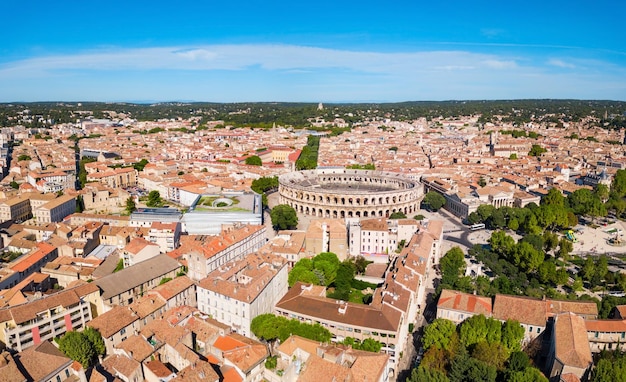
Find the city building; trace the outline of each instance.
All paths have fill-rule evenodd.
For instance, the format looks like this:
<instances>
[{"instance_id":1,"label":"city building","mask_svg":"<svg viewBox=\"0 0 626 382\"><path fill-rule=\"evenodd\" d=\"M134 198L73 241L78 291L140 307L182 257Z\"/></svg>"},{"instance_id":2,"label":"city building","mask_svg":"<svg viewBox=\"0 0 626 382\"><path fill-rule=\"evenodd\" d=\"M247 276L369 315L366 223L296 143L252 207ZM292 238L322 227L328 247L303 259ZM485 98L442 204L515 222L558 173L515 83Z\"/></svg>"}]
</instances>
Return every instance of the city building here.
<instances>
[{"instance_id":1,"label":"city building","mask_svg":"<svg viewBox=\"0 0 626 382\"><path fill-rule=\"evenodd\" d=\"M466 319L475 315L481 314L487 317L491 317L492 313L492 302L491 298L478 296L453 290L442 289L437 305L437 318L444 318L454 322L457 325Z\"/></svg>"},{"instance_id":2,"label":"city building","mask_svg":"<svg viewBox=\"0 0 626 382\"><path fill-rule=\"evenodd\" d=\"M123 306L131 304L138 298L148 291L158 286L163 279L168 278L174 278L181 269L181 264L164 254L162 254L96 280L92 283L99 287L101 291L101 298L104 305L99 313L101 313L116 305L121 305Z\"/></svg>"},{"instance_id":3,"label":"city building","mask_svg":"<svg viewBox=\"0 0 626 382\"><path fill-rule=\"evenodd\" d=\"M547 364L547 368L550 378L558 377L564 374L573 374L581 380L587 380L593 365L593 360L587 336L587 332L584 319L571 312L569 313L562 313L555 316Z\"/></svg>"},{"instance_id":4,"label":"city building","mask_svg":"<svg viewBox=\"0 0 626 382\"><path fill-rule=\"evenodd\" d=\"M40 344L45 341L62 335L69 330L77 330L85 327L86 323L92 319L92 308L99 298L99 291L97 286L92 283L82 285L74 288L61 291L51 295L45 295L38 299L21 304L0 309L0 346L20 352L26 349Z\"/></svg>"},{"instance_id":5,"label":"city building","mask_svg":"<svg viewBox=\"0 0 626 382\"><path fill-rule=\"evenodd\" d=\"M158 245L161 253L165 253L177 249L180 243L181 225L177 222L164 223L158 222L153 222L150 228L147 239L150 242Z\"/></svg>"},{"instance_id":6,"label":"city building","mask_svg":"<svg viewBox=\"0 0 626 382\"><path fill-rule=\"evenodd\" d=\"M36 208L33 208L33 215L39 225L52 222L61 222L68 216L76 212L76 200L75 196L69 195L64 195L55 199Z\"/></svg>"},{"instance_id":7,"label":"city building","mask_svg":"<svg viewBox=\"0 0 626 382\"><path fill-rule=\"evenodd\" d=\"M248 255L241 259L224 264L219 268L209 273L206 278L199 281L197 291L198 310L231 327L235 332L245 336L251 336L250 325L253 318L261 314L272 313L275 305L288 291L288 270L287 261L278 255L253 253Z\"/></svg>"},{"instance_id":8,"label":"city building","mask_svg":"<svg viewBox=\"0 0 626 382\"><path fill-rule=\"evenodd\" d=\"M244 225L223 230L219 236L189 236L190 240L185 241L183 245L175 251L184 254L188 264L188 276L192 279L197 281L207 277L212 272L227 263L241 258L260 249L266 242L266 226L254 225Z\"/></svg>"}]
</instances>

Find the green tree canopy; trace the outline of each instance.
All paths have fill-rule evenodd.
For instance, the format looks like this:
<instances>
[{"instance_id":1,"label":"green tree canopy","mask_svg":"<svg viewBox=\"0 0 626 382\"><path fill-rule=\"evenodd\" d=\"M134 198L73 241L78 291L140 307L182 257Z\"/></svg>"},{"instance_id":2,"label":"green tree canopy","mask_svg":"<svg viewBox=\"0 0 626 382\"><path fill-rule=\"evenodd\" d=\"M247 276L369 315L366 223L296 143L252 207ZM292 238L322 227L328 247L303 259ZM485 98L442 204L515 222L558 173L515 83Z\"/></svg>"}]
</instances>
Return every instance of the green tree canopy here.
<instances>
[{"instance_id":1,"label":"green tree canopy","mask_svg":"<svg viewBox=\"0 0 626 382\"><path fill-rule=\"evenodd\" d=\"M436 318L432 323L425 327L422 342L426 350L433 346L440 349L448 350L453 341L453 337L456 336L456 326L452 321L440 318Z\"/></svg>"},{"instance_id":2,"label":"green tree canopy","mask_svg":"<svg viewBox=\"0 0 626 382\"><path fill-rule=\"evenodd\" d=\"M245 164L247 165L262 166L262 161L260 157L255 155L254 155L247 157L245 160Z\"/></svg>"},{"instance_id":3,"label":"green tree canopy","mask_svg":"<svg viewBox=\"0 0 626 382\"><path fill-rule=\"evenodd\" d=\"M422 202L427 208L432 210L437 211L445 205L446 201L444 197L440 194L434 191L430 191L424 195Z\"/></svg>"},{"instance_id":4,"label":"green tree canopy","mask_svg":"<svg viewBox=\"0 0 626 382\"><path fill-rule=\"evenodd\" d=\"M146 203L146 206L151 207L162 207L163 205L163 201L158 190L152 190L148 195L148 199Z\"/></svg>"},{"instance_id":5,"label":"green tree canopy","mask_svg":"<svg viewBox=\"0 0 626 382\"><path fill-rule=\"evenodd\" d=\"M256 337L271 341L278 339L283 343L290 335L296 335L313 340L326 343L330 340L331 336L330 332L319 324L312 324L302 323L296 319L288 319L284 317L271 314L263 314L254 318L251 323L251 331Z\"/></svg>"},{"instance_id":6,"label":"green tree canopy","mask_svg":"<svg viewBox=\"0 0 626 382\"><path fill-rule=\"evenodd\" d=\"M129 214L135 211L136 209L136 204L133 196L129 196L126 200L126 206L125 208L127 213L129 213Z\"/></svg>"},{"instance_id":7,"label":"green tree canopy","mask_svg":"<svg viewBox=\"0 0 626 382\"><path fill-rule=\"evenodd\" d=\"M68 357L80 363L84 368L88 368L94 364L97 354L97 352L94 346L90 341L88 337L77 331L68 331L58 341L60 350Z\"/></svg>"},{"instance_id":8,"label":"green tree canopy","mask_svg":"<svg viewBox=\"0 0 626 382\"><path fill-rule=\"evenodd\" d=\"M282 204L276 206L271 210L270 215L273 226L275 230L279 230L292 229L296 228L298 223L298 219L296 211L290 206L286 204Z\"/></svg>"},{"instance_id":9,"label":"green tree canopy","mask_svg":"<svg viewBox=\"0 0 626 382\"><path fill-rule=\"evenodd\" d=\"M405 381L410 382L449 382L449 380L445 373L441 371L434 369L421 366L417 368L412 370L410 377Z\"/></svg>"},{"instance_id":10,"label":"green tree canopy","mask_svg":"<svg viewBox=\"0 0 626 382\"><path fill-rule=\"evenodd\" d=\"M464 273L466 265L464 256L463 252L460 248L455 246L448 251L440 260L440 267L442 274L442 284L453 286L456 282Z\"/></svg>"}]
</instances>

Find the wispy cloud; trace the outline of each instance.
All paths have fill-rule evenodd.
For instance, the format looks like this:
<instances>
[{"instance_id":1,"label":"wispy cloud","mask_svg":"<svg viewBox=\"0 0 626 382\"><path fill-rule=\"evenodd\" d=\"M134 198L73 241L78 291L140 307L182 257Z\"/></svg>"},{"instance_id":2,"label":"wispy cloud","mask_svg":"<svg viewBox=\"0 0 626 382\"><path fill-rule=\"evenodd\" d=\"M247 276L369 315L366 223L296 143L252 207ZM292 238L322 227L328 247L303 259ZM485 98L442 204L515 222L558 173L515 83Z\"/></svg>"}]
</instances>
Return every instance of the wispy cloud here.
<instances>
[{"instance_id":1,"label":"wispy cloud","mask_svg":"<svg viewBox=\"0 0 626 382\"><path fill-rule=\"evenodd\" d=\"M222 101L247 100L321 100L380 99L393 100L560 97L565 98L601 98L626 99L626 70L620 65L597 60L567 59L537 55L525 56L517 51L516 55L476 53L469 50L425 50L409 52L385 52L346 50L282 44L227 44L221 45L156 47L152 48L108 48L71 54L42 56L0 64L0 100L13 101L17 99L95 99L83 94L95 94L93 89L98 88L97 99L107 100L131 97L138 99L187 99L208 100L206 89L212 89L211 100ZM603 89L611 89L611 94L602 94Z\"/></svg>"},{"instance_id":2,"label":"wispy cloud","mask_svg":"<svg viewBox=\"0 0 626 382\"><path fill-rule=\"evenodd\" d=\"M403 53L389 53L341 50L289 45L214 45L198 47L169 47L109 50L33 58L9 63L0 66L0 76L4 74L32 76L34 74L44 74L56 71L71 70L151 70L155 69L176 70L242 70L256 65L267 70L296 70L320 68L341 68L357 71L377 73L399 73L421 69L425 70L443 68L447 70L486 67L510 68L515 66L510 62L494 56L463 51L434 51Z\"/></svg>"},{"instance_id":3,"label":"wispy cloud","mask_svg":"<svg viewBox=\"0 0 626 382\"><path fill-rule=\"evenodd\" d=\"M558 59L551 59L546 63L549 65L558 67L562 68L566 68L573 69L577 66L572 63L563 61L564 60Z\"/></svg>"}]
</instances>

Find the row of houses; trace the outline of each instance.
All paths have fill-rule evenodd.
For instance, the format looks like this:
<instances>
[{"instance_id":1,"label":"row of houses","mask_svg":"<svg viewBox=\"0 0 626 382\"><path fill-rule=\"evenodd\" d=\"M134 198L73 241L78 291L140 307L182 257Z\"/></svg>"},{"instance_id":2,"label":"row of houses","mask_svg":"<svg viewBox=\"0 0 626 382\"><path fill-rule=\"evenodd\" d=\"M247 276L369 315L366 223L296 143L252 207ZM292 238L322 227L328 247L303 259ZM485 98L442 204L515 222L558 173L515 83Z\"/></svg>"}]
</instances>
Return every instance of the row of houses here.
<instances>
[{"instance_id":1,"label":"row of houses","mask_svg":"<svg viewBox=\"0 0 626 382\"><path fill-rule=\"evenodd\" d=\"M598 319L598 312L596 303L592 301L565 301L549 299L537 299L526 297L497 294L493 299L450 290L443 290L437 303L437 317L450 320L457 324L472 316L481 314L487 317L492 317L501 321L512 320L518 321L525 330L524 344L529 344L543 336L543 342L550 342L546 371L550 378L570 373L582 380L588 378L593 363L592 354L605 350L626 350L626 306L617 306L613 319Z\"/></svg>"}]
</instances>

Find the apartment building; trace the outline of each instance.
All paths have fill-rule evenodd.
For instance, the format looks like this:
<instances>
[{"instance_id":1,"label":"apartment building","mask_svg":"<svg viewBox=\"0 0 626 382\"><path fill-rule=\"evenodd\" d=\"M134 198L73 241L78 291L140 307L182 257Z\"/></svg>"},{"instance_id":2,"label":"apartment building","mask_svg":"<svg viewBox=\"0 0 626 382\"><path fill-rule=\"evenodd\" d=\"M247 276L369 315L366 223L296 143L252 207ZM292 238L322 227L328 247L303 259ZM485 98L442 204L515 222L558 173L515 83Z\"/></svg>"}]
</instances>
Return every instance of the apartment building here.
<instances>
[{"instance_id":1,"label":"apartment building","mask_svg":"<svg viewBox=\"0 0 626 382\"><path fill-rule=\"evenodd\" d=\"M147 240L159 246L160 252L165 253L176 249L180 244L181 226L179 222L162 223L160 222L152 222L148 235Z\"/></svg>"},{"instance_id":2,"label":"apartment building","mask_svg":"<svg viewBox=\"0 0 626 382\"><path fill-rule=\"evenodd\" d=\"M388 355L356 350L340 345L328 345L306 339L293 334L277 347L278 363L276 370L283 370L282 376L277 375L273 370L265 369L265 378L271 381L281 380L288 381L300 378L305 381L328 380L339 380L373 382L385 382L389 381Z\"/></svg>"},{"instance_id":3,"label":"apartment building","mask_svg":"<svg viewBox=\"0 0 626 382\"><path fill-rule=\"evenodd\" d=\"M33 214L38 224L42 224L54 222L60 222L68 216L74 213L76 209L76 198L71 195L63 195L39 207L33 209Z\"/></svg>"},{"instance_id":4,"label":"apartment building","mask_svg":"<svg viewBox=\"0 0 626 382\"><path fill-rule=\"evenodd\" d=\"M305 239L305 248L307 256L314 256L322 252L331 252L336 254L341 261L347 259L349 253L347 231L346 225L342 219L313 219L310 223L307 229Z\"/></svg>"},{"instance_id":5,"label":"apartment building","mask_svg":"<svg viewBox=\"0 0 626 382\"><path fill-rule=\"evenodd\" d=\"M355 257L360 255L376 262L376 258L387 260L387 256L392 254L399 249L400 245L404 246L408 242L419 227L419 223L413 219L398 219L390 220L378 218L372 219L353 220L348 222L350 256Z\"/></svg>"},{"instance_id":6,"label":"apartment building","mask_svg":"<svg viewBox=\"0 0 626 382\"><path fill-rule=\"evenodd\" d=\"M483 297L457 291L444 289L441 293L437 305L437 318L443 318L452 321L457 325L466 319L473 316L482 314L487 317L491 317L492 313L492 300L488 297Z\"/></svg>"},{"instance_id":7,"label":"apartment building","mask_svg":"<svg viewBox=\"0 0 626 382\"><path fill-rule=\"evenodd\" d=\"M243 225L223 230L219 236L196 236L193 240L185 241L186 245L181 247L177 250L182 252L188 263L188 276L192 279L197 281L205 278L212 272L227 263L242 258L248 254L256 251L264 245L266 241L266 227L259 225Z\"/></svg>"},{"instance_id":8,"label":"apartment building","mask_svg":"<svg viewBox=\"0 0 626 382\"><path fill-rule=\"evenodd\" d=\"M27 180L37 191L45 193L50 193L62 191L66 189L75 189L76 182L76 178L75 174L71 172L61 171L57 169L53 169L51 170L42 170L29 172L27 176Z\"/></svg>"},{"instance_id":9,"label":"apartment building","mask_svg":"<svg viewBox=\"0 0 626 382\"><path fill-rule=\"evenodd\" d=\"M92 306L99 300L99 290L95 284L89 283L50 295L16 306L8 307L0 310L0 346L20 352L26 349L40 344L44 341L63 335L66 331L82 329L92 318Z\"/></svg>"},{"instance_id":10,"label":"apartment building","mask_svg":"<svg viewBox=\"0 0 626 382\"><path fill-rule=\"evenodd\" d=\"M262 314L271 313L277 302L288 292L288 270L287 261L278 255L253 253L240 260L233 261L225 264L212 272L198 283L197 298L199 310L210 315L215 319L229 326L236 332L245 336L251 336L250 325L253 318Z\"/></svg>"},{"instance_id":11,"label":"apartment building","mask_svg":"<svg viewBox=\"0 0 626 382\"><path fill-rule=\"evenodd\" d=\"M382 352L390 356L391 364L389 373L393 374L398 356L397 352L404 348L408 332L408 321L406 314L386 303L377 306L358 304L326 298L326 291L324 287L304 284L297 282L276 305L275 313L290 319L297 319L303 322L320 324L331 332L333 341L340 342L349 337L362 341L369 338L379 341L383 344ZM407 301L406 292L401 292L395 295L385 295L385 299L392 301Z\"/></svg>"},{"instance_id":12,"label":"apartment building","mask_svg":"<svg viewBox=\"0 0 626 382\"><path fill-rule=\"evenodd\" d=\"M125 168L121 168L113 169L109 168L105 171L100 172L100 171L87 174L87 181L90 182L92 181L99 182L106 185L111 188L121 188L137 186L138 178L137 171L132 167L127 167Z\"/></svg>"},{"instance_id":13,"label":"apartment building","mask_svg":"<svg viewBox=\"0 0 626 382\"><path fill-rule=\"evenodd\" d=\"M174 278L181 268L181 264L166 255L162 254L117 272L96 280L92 283L99 287L101 291L101 298L104 305L99 313L106 311L116 305L120 305L124 306L132 303L138 298L148 291L158 286L162 279L167 278Z\"/></svg>"},{"instance_id":14,"label":"apartment building","mask_svg":"<svg viewBox=\"0 0 626 382\"><path fill-rule=\"evenodd\" d=\"M13 221L19 222L27 220L32 216L30 201L28 197L23 195L21 195L11 198L5 200L0 203L0 222Z\"/></svg>"},{"instance_id":15,"label":"apartment building","mask_svg":"<svg viewBox=\"0 0 626 382\"><path fill-rule=\"evenodd\" d=\"M135 238L131 239L129 243L125 245L122 254L124 266L126 268L152 258L160 254L160 246L140 237Z\"/></svg>"},{"instance_id":16,"label":"apartment building","mask_svg":"<svg viewBox=\"0 0 626 382\"><path fill-rule=\"evenodd\" d=\"M24 279L35 272L39 272L44 265L58 257L58 251L56 247L46 242L41 242L36 244L35 248L29 253L19 258L11 265L10 269L18 275L18 282Z\"/></svg>"},{"instance_id":17,"label":"apartment building","mask_svg":"<svg viewBox=\"0 0 626 382\"><path fill-rule=\"evenodd\" d=\"M571 374L575 375L580 380L587 380L593 365L593 360L589 343L587 340L587 332L584 319L571 312L558 314L554 318L554 322L547 364L548 375L551 379L558 378L562 375Z\"/></svg>"},{"instance_id":18,"label":"apartment building","mask_svg":"<svg viewBox=\"0 0 626 382\"><path fill-rule=\"evenodd\" d=\"M85 371L81 366L71 359L63 354L60 350L49 341L43 341L41 344L31 347L20 353L12 356L7 352L0 354L0 375L7 376L4 380L13 382L30 381L62 382L66 380L75 381L86 381Z\"/></svg>"}]
</instances>

